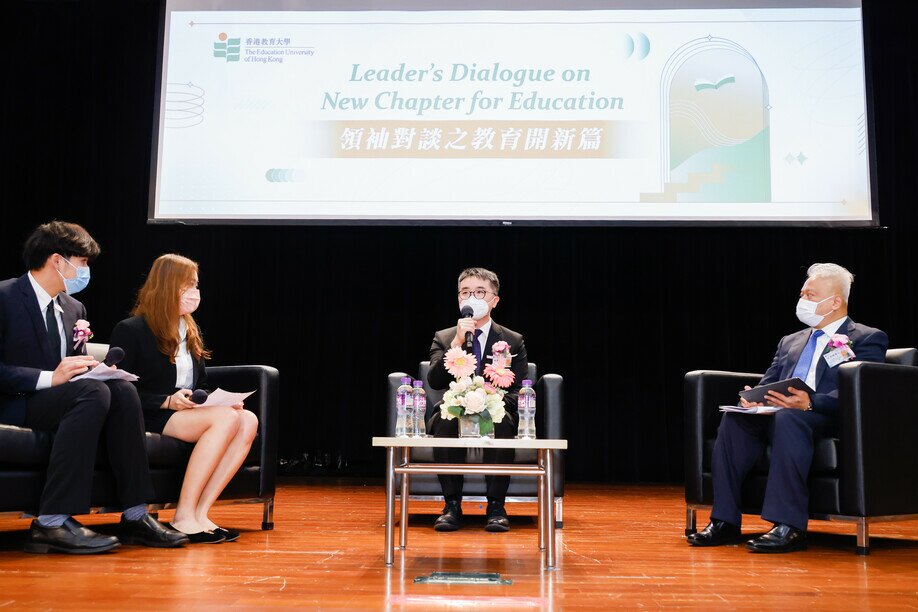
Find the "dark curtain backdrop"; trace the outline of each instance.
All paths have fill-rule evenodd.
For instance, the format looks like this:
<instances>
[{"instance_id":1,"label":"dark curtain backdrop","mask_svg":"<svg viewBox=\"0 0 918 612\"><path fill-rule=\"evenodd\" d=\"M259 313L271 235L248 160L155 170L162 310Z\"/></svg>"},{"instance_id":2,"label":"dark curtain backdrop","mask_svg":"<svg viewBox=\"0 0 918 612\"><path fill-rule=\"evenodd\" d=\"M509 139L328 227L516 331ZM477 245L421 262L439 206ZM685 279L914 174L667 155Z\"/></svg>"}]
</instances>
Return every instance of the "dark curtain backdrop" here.
<instances>
[{"instance_id":1,"label":"dark curtain backdrop","mask_svg":"<svg viewBox=\"0 0 918 612\"><path fill-rule=\"evenodd\" d=\"M763 372L780 337L800 328L793 311L806 266L818 260L842 263L857 275L850 304L854 319L887 330L893 346L918 346L918 270L913 249L918 227L916 176L916 36L889 3L871 2L866 6L876 121L874 137L883 229L852 230L749 228L524 228L151 226L146 223L157 35L158 2L13 2L4 4L2 131L0 278L23 274L19 248L33 226L56 217L84 224L102 244L103 256L93 265L91 286L78 297L86 303L97 339L105 341L115 323L126 316L150 262L163 252L179 252L200 261L203 300L198 317L216 364L261 363L281 370L281 456L323 452L346 460L354 474L381 474L381 456L370 449L370 436L383 433L386 373L412 369L426 356L433 331L455 322L455 279L462 267L479 264L498 271L504 287L495 320L525 334L530 357L545 372L558 372L565 377L569 479L593 481L680 481L682 477L682 381L685 371L711 368Z\"/></svg>"}]
</instances>

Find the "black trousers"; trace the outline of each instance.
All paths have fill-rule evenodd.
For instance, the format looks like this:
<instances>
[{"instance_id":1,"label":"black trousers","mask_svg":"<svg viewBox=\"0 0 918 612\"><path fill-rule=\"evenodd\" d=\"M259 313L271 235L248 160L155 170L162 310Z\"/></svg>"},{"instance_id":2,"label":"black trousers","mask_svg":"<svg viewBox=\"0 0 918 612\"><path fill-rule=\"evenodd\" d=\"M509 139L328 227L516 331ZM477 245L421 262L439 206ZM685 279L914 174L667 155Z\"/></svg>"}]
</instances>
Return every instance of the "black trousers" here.
<instances>
[{"instance_id":1,"label":"black trousers","mask_svg":"<svg viewBox=\"0 0 918 612\"><path fill-rule=\"evenodd\" d=\"M442 419L438 408L428 424L428 433L435 437L458 438L458 419ZM489 501L496 501L503 503L506 497L510 482L510 476L486 476L486 495ZM442 475L438 476L446 501L461 500L464 480L464 475ZM435 461L439 463L466 463L467 448L433 448ZM495 423L495 438L513 438L517 435L518 417L516 413L507 412L501 423ZM513 463L515 449L483 449L483 462L488 463Z\"/></svg>"},{"instance_id":2,"label":"black trousers","mask_svg":"<svg viewBox=\"0 0 918 612\"><path fill-rule=\"evenodd\" d=\"M831 429L832 420L827 416L810 411L784 409L771 416L725 413L718 431L712 458L712 473L714 500L711 517L741 526L741 485L769 442L772 447L762 517L768 521L789 525L805 531L808 523L808 504L809 498L807 481L814 452L814 435Z\"/></svg>"},{"instance_id":3,"label":"black trousers","mask_svg":"<svg viewBox=\"0 0 918 612\"><path fill-rule=\"evenodd\" d=\"M124 508L146 503L154 494L144 442L144 425L140 401L135 386L125 381L78 380L39 391L27 398L26 426L33 429L55 431L45 484L40 503L39 514L83 514L89 512L95 462L101 438L108 455L108 461L115 478L119 500Z\"/></svg>"}]
</instances>

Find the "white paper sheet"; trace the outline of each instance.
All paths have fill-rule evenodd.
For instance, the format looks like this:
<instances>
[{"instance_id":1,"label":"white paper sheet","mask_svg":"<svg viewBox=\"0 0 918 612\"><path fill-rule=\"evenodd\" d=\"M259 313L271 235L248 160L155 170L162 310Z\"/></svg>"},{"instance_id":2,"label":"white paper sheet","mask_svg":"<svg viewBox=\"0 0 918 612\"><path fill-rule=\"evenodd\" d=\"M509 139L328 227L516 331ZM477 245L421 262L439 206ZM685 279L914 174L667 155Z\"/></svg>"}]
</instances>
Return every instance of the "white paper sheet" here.
<instances>
[{"instance_id":1,"label":"white paper sheet","mask_svg":"<svg viewBox=\"0 0 918 612\"><path fill-rule=\"evenodd\" d=\"M720 412L734 412L748 414L772 414L783 409L784 408L773 406L759 406L747 408L739 406L720 406Z\"/></svg>"},{"instance_id":2,"label":"white paper sheet","mask_svg":"<svg viewBox=\"0 0 918 612\"><path fill-rule=\"evenodd\" d=\"M203 403L196 407L229 406L242 402L247 398L252 395L255 391L243 393L228 392L219 388L209 394L208 399Z\"/></svg>"},{"instance_id":3,"label":"white paper sheet","mask_svg":"<svg viewBox=\"0 0 918 612\"><path fill-rule=\"evenodd\" d=\"M125 380L131 382L139 380L139 377L129 372L113 367L108 366L103 363L99 363L93 370L84 374L69 379L73 381L84 379L95 380Z\"/></svg>"}]
</instances>

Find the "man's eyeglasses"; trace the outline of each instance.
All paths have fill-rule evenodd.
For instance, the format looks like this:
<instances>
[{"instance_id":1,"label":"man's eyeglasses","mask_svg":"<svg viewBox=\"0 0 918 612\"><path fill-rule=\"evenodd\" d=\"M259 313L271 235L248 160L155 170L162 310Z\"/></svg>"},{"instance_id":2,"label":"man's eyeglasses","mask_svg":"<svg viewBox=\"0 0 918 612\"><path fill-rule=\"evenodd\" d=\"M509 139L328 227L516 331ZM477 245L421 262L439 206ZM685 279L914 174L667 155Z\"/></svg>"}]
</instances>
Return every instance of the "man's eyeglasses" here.
<instances>
[{"instance_id":1,"label":"man's eyeglasses","mask_svg":"<svg viewBox=\"0 0 918 612\"><path fill-rule=\"evenodd\" d=\"M467 299L473 295L479 299L484 299L488 294L492 294L494 293L483 289L477 289L473 291L467 290L462 290L458 292L459 299Z\"/></svg>"}]
</instances>

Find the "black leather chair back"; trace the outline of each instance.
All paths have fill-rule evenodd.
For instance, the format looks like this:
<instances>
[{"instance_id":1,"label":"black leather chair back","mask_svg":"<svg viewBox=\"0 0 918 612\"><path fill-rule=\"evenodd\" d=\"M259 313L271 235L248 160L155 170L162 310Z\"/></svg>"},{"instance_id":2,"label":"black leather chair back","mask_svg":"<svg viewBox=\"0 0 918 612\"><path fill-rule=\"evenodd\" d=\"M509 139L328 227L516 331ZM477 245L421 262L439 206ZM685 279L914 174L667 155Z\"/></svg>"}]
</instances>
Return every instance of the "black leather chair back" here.
<instances>
[{"instance_id":1,"label":"black leather chair back","mask_svg":"<svg viewBox=\"0 0 918 612\"><path fill-rule=\"evenodd\" d=\"M886 354L886 363L899 365L914 366L918 365L918 349L914 348L901 348L899 349L889 349Z\"/></svg>"}]
</instances>

